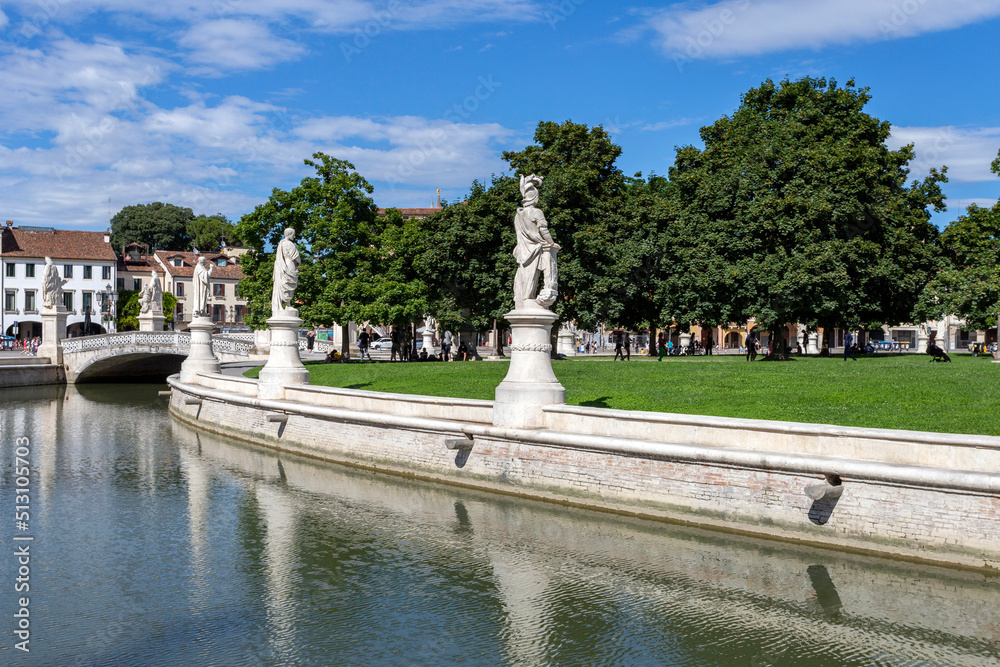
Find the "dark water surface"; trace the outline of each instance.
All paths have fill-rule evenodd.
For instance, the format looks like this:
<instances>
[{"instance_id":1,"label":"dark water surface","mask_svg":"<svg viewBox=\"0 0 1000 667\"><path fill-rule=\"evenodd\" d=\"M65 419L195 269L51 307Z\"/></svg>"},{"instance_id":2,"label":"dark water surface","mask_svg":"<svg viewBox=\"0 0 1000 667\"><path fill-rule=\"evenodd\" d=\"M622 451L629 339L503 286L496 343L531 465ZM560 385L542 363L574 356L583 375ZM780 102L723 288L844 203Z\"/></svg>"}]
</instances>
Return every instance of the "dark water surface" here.
<instances>
[{"instance_id":1,"label":"dark water surface","mask_svg":"<svg viewBox=\"0 0 1000 667\"><path fill-rule=\"evenodd\" d=\"M1000 665L1000 578L812 549L572 509L367 473L276 453L194 431L171 420L155 386L97 385L0 391L2 438L0 503L0 665L24 665L797 665ZM31 535L30 654L16 650L17 575L14 535ZM31 522L27 532L15 529L14 437L31 438Z\"/></svg>"}]
</instances>

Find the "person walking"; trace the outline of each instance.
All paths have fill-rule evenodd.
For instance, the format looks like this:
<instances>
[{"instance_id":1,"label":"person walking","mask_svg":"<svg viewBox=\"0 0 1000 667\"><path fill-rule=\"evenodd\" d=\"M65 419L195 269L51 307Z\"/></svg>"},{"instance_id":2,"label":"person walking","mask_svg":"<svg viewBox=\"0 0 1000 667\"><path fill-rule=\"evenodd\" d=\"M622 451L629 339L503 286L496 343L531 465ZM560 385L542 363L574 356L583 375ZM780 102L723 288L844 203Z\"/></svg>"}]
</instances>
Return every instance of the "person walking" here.
<instances>
[{"instance_id":1,"label":"person walking","mask_svg":"<svg viewBox=\"0 0 1000 667\"><path fill-rule=\"evenodd\" d=\"M615 331L613 335L614 336L615 350L615 356L613 360L618 360L620 357L622 361L625 361L624 352L623 354L624 343L623 332L619 331Z\"/></svg>"},{"instance_id":2,"label":"person walking","mask_svg":"<svg viewBox=\"0 0 1000 667\"><path fill-rule=\"evenodd\" d=\"M746 342L746 353L747 361L755 361L757 354L757 339L755 333L751 332L747 337Z\"/></svg>"},{"instance_id":3,"label":"person walking","mask_svg":"<svg viewBox=\"0 0 1000 667\"><path fill-rule=\"evenodd\" d=\"M844 342L844 361L846 362L847 358L849 357L854 360L857 361L856 357L854 356L852 348L854 340L854 335L849 331L845 333Z\"/></svg>"},{"instance_id":4,"label":"person walking","mask_svg":"<svg viewBox=\"0 0 1000 667\"><path fill-rule=\"evenodd\" d=\"M632 344L630 332L626 331L625 334L624 339L625 361L630 361L630 358L631 342Z\"/></svg>"},{"instance_id":5,"label":"person walking","mask_svg":"<svg viewBox=\"0 0 1000 667\"><path fill-rule=\"evenodd\" d=\"M398 356L399 361L403 360L401 349L401 341L402 337L401 332L398 327L393 327L390 335L391 341L391 354L390 361L396 361Z\"/></svg>"},{"instance_id":6,"label":"person walking","mask_svg":"<svg viewBox=\"0 0 1000 667\"><path fill-rule=\"evenodd\" d=\"M715 343L713 337L709 333L705 345L706 355L712 355Z\"/></svg>"},{"instance_id":7,"label":"person walking","mask_svg":"<svg viewBox=\"0 0 1000 667\"><path fill-rule=\"evenodd\" d=\"M659 352L658 361L662 361L663 356L668 354L666 339L664 332L661 330L658 335L657 343Z\"/></svg>"},{"instance_id":8,"label":"person walking","mask_svg":"<svg viewBox=\"0 0 1000 667\"><path fill-rule=\"evenodd\" d=\"M360 355L360 359L363 360L367 356L368 360L371 360L369 348L371 340L370 334L368 333L367 329L363 329L359 335L358 340Z\"/></svg>"},{"instance_id":9,"label":"person walking","mask_svg":"<svg viewBox=\"0 0 1000 667\"><path fill-rule=\"evenodd\" d=\"M306 334L306 341L307 351L311 353L314 349L316 337L316 333L314 329L310 329Z\"/></svg>"}]
</instances>

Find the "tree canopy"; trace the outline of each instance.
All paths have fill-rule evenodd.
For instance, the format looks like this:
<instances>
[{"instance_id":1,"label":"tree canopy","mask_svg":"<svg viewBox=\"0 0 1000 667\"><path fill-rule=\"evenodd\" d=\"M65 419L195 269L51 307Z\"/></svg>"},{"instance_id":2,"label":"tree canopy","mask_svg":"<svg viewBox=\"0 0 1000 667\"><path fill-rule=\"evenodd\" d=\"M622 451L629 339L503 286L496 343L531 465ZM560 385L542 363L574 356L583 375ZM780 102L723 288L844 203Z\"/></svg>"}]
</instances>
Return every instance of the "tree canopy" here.
<instances>
[{"instance_id":1,"label":"tree canopy","mask_svg":"<svg viewBox=\"0 0 1000 667\"><path fill-rule=\"evenodd\" d=\"M868 328L880 324L897 324L910 318L922 287L934 270L937 232L927 208L945 209L940 183L946 181L944 171L933 170L924 180L906 185L912 145L890 151L885 144L891 125L864 112L869 90L808 77L797 81L767 82L745 94L736 112L701 130L705 148L680 147L669 176L677 194L679 217L670 242L665 247L678 271L669 278L663 294L665 312L678 320L714 324L751 318L772 332L785 323Z\"/></svg>"},{"instance_id":2,"label":"tree canopy","mask_svg":"<svg viewBox=\"0 0 1000 667\"><path fill-rule=\"evenodd\" d=\"M186 227L187 236L192 240L192 244L201 252L214 252L220 250L223 245L232 246L242 246L243 242L236 233L236 225L231 222L221 213L209 216L199 216L190 221Z\"/></svg>"},{"instance_id":3,"label":"tree canopy","mask_svg":"<svg viewBox=\"0 0 1000 667\"><path fill-rule=\"evenodd\" d=\"M156 202L148 204L137 204L123 207L111 220L111 245L119 253L124 245L135 242L148 245L151 251L159 249L166 250L186 250L190 248L191 238L188 232L188 226L195 218L193 211L189 208L182 208L169 203Z\"/></svg>"},{"instance_id":4,"label":"tree canopy","mask_svg":"<svg viewBox=\"0 0 1000 667\"><path fill-rule=\"evenodd\" d=\"M370 196L372 188L351 163L317 152L304 163L316 169L316 176L305 177L298 186L289 191L274 189L269 200L241 218L235 231L251 250L240 259L246 277L240 284L241 294L246 294L251 311L247 321L252 327L262 327L269 316L274 250L285 228L294 228L301 259L295 306L306 323L317 325L354 322L401 323L416 320L427 308L427 288L412 269L417 246L416 221L404 221L398 210L380 218Z\"/></svg>"}]
</instances>

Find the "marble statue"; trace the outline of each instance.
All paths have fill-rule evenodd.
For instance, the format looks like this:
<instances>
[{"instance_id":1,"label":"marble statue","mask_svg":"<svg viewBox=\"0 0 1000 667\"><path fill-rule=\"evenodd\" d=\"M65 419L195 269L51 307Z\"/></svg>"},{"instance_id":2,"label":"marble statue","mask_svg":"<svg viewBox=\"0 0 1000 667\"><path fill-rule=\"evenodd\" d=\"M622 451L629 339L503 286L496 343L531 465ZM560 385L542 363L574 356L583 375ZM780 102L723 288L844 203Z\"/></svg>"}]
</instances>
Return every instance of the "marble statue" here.
<instances>
[{"instance_id":1,"label":"marble statue","mask_svg":"<svg viewBox=\"0 0 1000 667\"><path fill-rule=\"evenodd\" d=\"M279 243L276 249L273 273L272 308L272 316L279 316L286 308L290 308L298 280L298 269L300 262L300 255L294 243L295 233L292 228L286 228L284 232L284 237Z\"/></svg>"},{"instance_id":2,"label":"marble statue","mask_svg":"<svg viewBox=\"0 0 1000 667\"><path fill-rule=\"evenodd\" d=\"M424 317L424 327L425 331L431 332L436 331L436 320L433 316L425 314Z\"/></svg>"},{"instance_id":3,"label":"marble statue","mask_svg":"<svg viewBox=\"0 0 1000 667\"><path fill-rule=\"evenodd\" d=\"M140 307L142 315L151 312L158 313L162 312L162 300L163 296L161 283L157 270L151 271L151 280L141 293L141 303Z\"/></svg>"},{"instance_id":4,"label":"marble statue","mask_svg":"<svg viewBox=\"0 0 1000 667\"><path fill-rule=\"evenodd\" d=\"M45 265L42 282L42 294L44 307L49 308L56 308L63 305L63 286L67 281L61 278L57 267L55 266L51 257L44 257Z\"/></svg>"},{"instance_id":5,"label":"marble statue","mask_svg":"<svg viewBox=\"0 0 1000 667\"><path fill-rule=\"evenodd\" d=\"M205 257L199 257L193 273L193 284L194 298L193 302L194 312L194 317L208 317L209 288L209 279L215 266L206 262Z\"/></svg>"},{"instance_id":6,"label":"marble statue","mask_svg":"<svg viewBox=\"0 0 1000 667\"><path fill-rule=\"evenodd\" d=\"M518 208L515 218L515 226L517 241L513 254L518 264L514 282L515 311L521 310L527 305L536 304L545 308L553 304L557 297L557 266L556 257L560 247L550 236L544 215L537 205L542 178L536 175L520 176L520 190L523 198L522 207ZM543 277L541 289L537 291L539 274Z\"/></svg>"}]
</instances>

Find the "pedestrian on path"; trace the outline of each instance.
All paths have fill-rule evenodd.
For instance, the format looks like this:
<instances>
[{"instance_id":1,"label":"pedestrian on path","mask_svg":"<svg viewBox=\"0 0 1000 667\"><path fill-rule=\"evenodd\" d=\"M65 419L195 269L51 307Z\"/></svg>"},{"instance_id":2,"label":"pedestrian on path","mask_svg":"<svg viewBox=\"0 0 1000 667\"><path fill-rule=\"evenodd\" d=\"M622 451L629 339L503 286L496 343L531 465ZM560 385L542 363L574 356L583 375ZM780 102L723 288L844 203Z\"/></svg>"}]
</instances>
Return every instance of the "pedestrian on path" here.
<instances>
[{"instance_id":1,"label":"pedestrian on path","mask_svg":"<svg viewBox=\"0 0 1000 667\"><path fill-rule=\"evenodd\" d=\"M852 348L854 340L853 334L849 331L845 333L844 344L844 361L846 361L849 355L852 360L858 361L854 355Z\"/></svg>"},{"instance_id":2,"label":"pedestrian on path","mask_svg":"<svg viewBox=\"0 0 1000 667\"><path fill-rule=\"evenodd\" d=\"M658 335L658 339L657 341L659 354L658 361L662 361L663 356L668 354L666 339L664 332L660 331Z\"/></svg>"}]
</instances>

